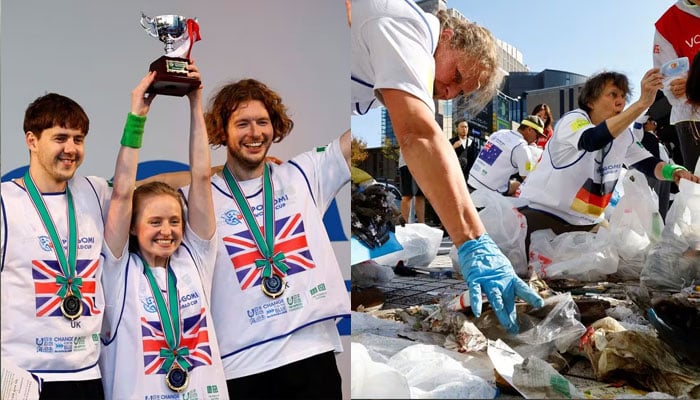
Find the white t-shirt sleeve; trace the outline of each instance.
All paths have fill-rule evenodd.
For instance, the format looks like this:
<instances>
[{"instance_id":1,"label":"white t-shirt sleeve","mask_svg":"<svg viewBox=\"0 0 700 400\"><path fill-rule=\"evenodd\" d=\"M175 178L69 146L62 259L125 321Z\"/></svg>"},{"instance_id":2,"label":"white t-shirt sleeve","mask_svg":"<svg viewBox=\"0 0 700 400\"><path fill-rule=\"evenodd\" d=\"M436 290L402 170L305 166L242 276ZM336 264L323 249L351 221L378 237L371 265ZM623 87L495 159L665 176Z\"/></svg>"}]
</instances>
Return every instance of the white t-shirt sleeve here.
<instances>
[{"instance_id":1,"label":"white t-shirt sleeve","mask_svg":"<svg viewBox=\"0 0 700 400\"><path fill-rule=\"evenodd\" d=\"M614 140L627 140L632 142L628 147L625 156L625 163L629 166L647 158L654 156L642 145L641 141L636 138L631 129L629 128L625 131L618 137Z\"/></svg>"},{"instance_id":2,"label":"white t-shirt sleeve","mask_svg":"<svg viewBox=\"0 0 700 400\"><path fill-rule=\"evenodd\" d=\"M552 162L557 169L573 163L581 157L586 150L578 150L578 143L583 132L588 129L594 126L584 114L579 112L571 112L563 116L556 126L556 132L550 139L547 146Z\"/></svg>"},{"instance_id":3,"label":"white t-shirt sleeve","mask_svg":"<svg viewBox=\"0 0 700 400\"><path fill-rule=\"evenodd\" d=\"M531 169L533 155L532 155L528 146L523 143L518 145L513 149L512 156L512 160L518 170L519 175L522 177L526 177Z\"/></svg>"},{"instance_id":4,"label":"white t-shirt sleeve","mask_svg":"<svg viewBox=\"0 0 700 400\"><path fill-rule=\"evenodd\" d=\"M341 188L350 181L350 171L342 152L338 138L327 146L317 147L313 150L301 154L293 158L290 162L297 165L303 172L316 202L317 207L323 215Z\"/></svg>"},{"instance_id":5,"label":"white t-shirt sleeve","mask_svg":"<svg viewBox=\"0 0 700 400\"><path fill-rule=\"evenodd\" d=\"M406 92L422 100L432 110L434 109L433 94L433 85L435 72L435 64L429 38L430 32L425 22L411 19L393 18L384 17L373 19L364 24L361 31L365 42L368 46L372 55L371 63L374 74L374 82L375 96L383 102L379 89L398 89Z\"/></svg>"}]
</instances>

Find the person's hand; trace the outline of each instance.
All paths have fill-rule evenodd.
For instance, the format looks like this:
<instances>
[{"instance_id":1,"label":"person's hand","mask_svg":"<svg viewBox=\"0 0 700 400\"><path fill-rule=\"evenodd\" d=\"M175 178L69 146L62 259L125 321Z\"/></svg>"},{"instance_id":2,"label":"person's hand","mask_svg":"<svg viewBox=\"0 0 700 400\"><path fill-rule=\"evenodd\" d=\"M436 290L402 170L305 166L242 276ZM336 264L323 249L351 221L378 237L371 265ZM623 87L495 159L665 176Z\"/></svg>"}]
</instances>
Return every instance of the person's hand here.
<instances>
[{"instance_id":1,"label":"person's hand","mask_svg":"<svg viewBox=\"0 0 700 400\"><path fill-rule=\"evenodd\" d=\"M686 90L687 76L672 80L669 84L669 88L674 97L679 98L685 96Z\"/></svg>"},{"instance_id":2,"label":"person's hand","mask_svg":"<svg viewBox=\"0 0 700 400\"><path fill-rule=\"evenodd\" d=\"M653 104L656 99L657 91L663 89L663 74L661 73L659 68L652 68L646 72L641 81L641 92L639 101L647 108Z\"/></svg>"},{"instance_id":3,"label":"person's hand","mask_svg":"<svg viewBox=\"0 0 700 400\"><path fill-rule=\"evenodd\" d=\"M508 196L513 196L519 189L521 184L519 181L515 180L511 180L510 182L509 180L509 185L507 193Z\"/></svg>"},{"instance_id":4,"label":"person's hand","mask_svg":"<svg viewBox=\"0 0 700 400\"><path fill-rule=\"evenodd\" d=\"M680 180L682 179L686 179L691 181L692 182L696 183L700 183L700 178L689 171L681 169L679 169L673 172L673 179L676 184L680 184Z\"/></svg>"},{"instance_id":5,"label":"person's hand","mask_svg":"<svg viewBox=\"0 0 700 400\"><path fill-rule=\"evenodd\" d=\"M156 71L150 71L131 92L131 113L138 116L144 116L148 113L151 104L156 95L155 93L146 93L146 91L153 82L156 75Z\"/></svg>"},{"instance_id":6,"label":"person's hand","mask_svg":"<svg viewBox=\"0 0 700 400\"><path fill-rule=\"evenodd\" d=\"M193 78L199 80L201 83L201 75L198 68L193 59L192 58L186 67L187 73L188 78ZM203 84L200 83L199 87L189 92L187 95L191 103L195 100L201 100L203 88Z\"/></svg>"},{"instance_id":7,"label":"person's hand","mask_svg":"<svg viewBox=\"0 0 700 400\"><path fill-rule=\"evenodd\" d=\"M519 332L515 307L515 296L519 297L536 308L544 306L544 301L538 294L516 275L510 262L486 232L479 238L467 241L458 248L458 258L462 273L468 285L471 307L474 314L477 318L481 315L482 307L481 295L483 290L499 321L508 333L515 334Z\"/></svg>"},{"instance_id":8,"label":"person's hand","mask_svg":"<svg viewBox=\"0 0 700 400\"><path fill-rule=\"evenodd\" d=\"M347 21L349 28L351 25L351 1L349 0L345 0L345 4L347 17Z\"/></svg>"},{"instance_id":9,"label":"person's hand","mask_svg":"<svg viewBox=\"0 0 700 400\"><path fill-rule=\"evenodd\" d=\"M456 149L460 147L462 145L460 140L453 142L453 148Z\"/></svg>"},{"instance_id":10,"label":"person's hand","mask_svg":"<svg viewBox=\"0 0 700 400\"><path fill-rule=\"evenodd\" d=\"M277 165L279 165L283 164L283 161L280 159L276 157L272 156L266 156L265 159L266 162L273 163Z\"/></svg>"}]
</instances>

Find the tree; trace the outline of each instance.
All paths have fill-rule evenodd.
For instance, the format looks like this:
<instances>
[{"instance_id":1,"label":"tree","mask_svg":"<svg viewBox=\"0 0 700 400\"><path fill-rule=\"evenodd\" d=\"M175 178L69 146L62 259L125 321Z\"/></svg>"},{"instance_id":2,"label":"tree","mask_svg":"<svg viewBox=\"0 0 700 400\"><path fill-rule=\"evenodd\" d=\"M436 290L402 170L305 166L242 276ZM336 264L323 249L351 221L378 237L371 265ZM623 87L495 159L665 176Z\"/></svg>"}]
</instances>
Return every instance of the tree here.
<instances>
[{"instance_id":1,"label":"tree","mask_svg":"<svg viewBox=\"0 0 700 400\"><path fill-rule=\"evenodd\" d=\"M385 136L382 148L382 153L384 157L395 161L399 161L399 146L393 141L389 138Z\"/></svg>"},{"instance_id":2,"label":"tree","mask_svg":"<svg viewBox=\"0 0 700 400\"><path fill-rule=\"evenodd\" d=\"M359 138L352 137L351 144L351 165L356 166L363 161L368 157L368 152L366 151L367 143L363 140Z\"/></svg>"}]
</instances>

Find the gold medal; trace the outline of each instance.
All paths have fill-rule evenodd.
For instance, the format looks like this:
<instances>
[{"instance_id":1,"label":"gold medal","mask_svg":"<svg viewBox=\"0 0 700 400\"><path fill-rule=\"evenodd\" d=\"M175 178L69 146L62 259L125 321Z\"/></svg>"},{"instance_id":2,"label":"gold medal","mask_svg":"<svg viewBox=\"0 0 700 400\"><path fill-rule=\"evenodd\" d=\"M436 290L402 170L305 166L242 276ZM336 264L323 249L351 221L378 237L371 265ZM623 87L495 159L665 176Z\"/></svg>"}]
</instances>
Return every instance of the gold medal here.
<instances>
[{"instance_id":1,"label":"gold medal","mask_svg":"<svg viewBox=\"0 0 700 400\"><path fill-rule=\"evenodd\" d=\"M189 382L189 377L188 372L179 367L177 363L173 363L173 365L165 377L166 385L172 390L179 393L185 390Z\"/></svg>"},{"instance_id":2,"label":"gold medal","mask_svg":"<svg viewBox=\"0 0 700 400\"><path fill-rule=\"evenodd\" d=\"M278 276L273 274L272 276L262 279L262 290L265 294L273 299L283 294L286 285L284 278Z\"/></svg>"},{"instance_id":3,"label":"gold medal","mask_svg":"<svg viewBox=\"0 0 700 400\"><path fill-rule=\"evenodd\" d=\"M78 319L81 316L83 309L82 301L77 297L70 293L65 297L63 298L60 307L61 311L65 318L72 320Z\"/></svg>"}]
</instances>

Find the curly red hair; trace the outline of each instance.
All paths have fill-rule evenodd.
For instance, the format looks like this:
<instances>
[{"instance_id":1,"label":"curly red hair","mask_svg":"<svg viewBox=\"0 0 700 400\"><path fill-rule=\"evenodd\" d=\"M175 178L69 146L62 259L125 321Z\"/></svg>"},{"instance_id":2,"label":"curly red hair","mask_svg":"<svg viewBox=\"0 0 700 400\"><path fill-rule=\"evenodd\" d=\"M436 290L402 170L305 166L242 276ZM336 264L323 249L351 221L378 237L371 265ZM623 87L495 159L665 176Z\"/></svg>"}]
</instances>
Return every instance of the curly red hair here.
<instances>
[{"instance_id":1,"label":"curly red hair","mask_svg":"<svg viewBox=\"0 0 700 400\"><path fill-rule=\"evenodd\" d=\"M279 142L289 134L295 124L287 114L287 109L279 95L264 84L254 79L244 79L224 85L211 99L209 110L205 115L207 130L210 144L216 147L226 145L228 120L242 103L254 100L262 102L268 112L274 131L273 142Z\"/></svg>"}]
</instances>

